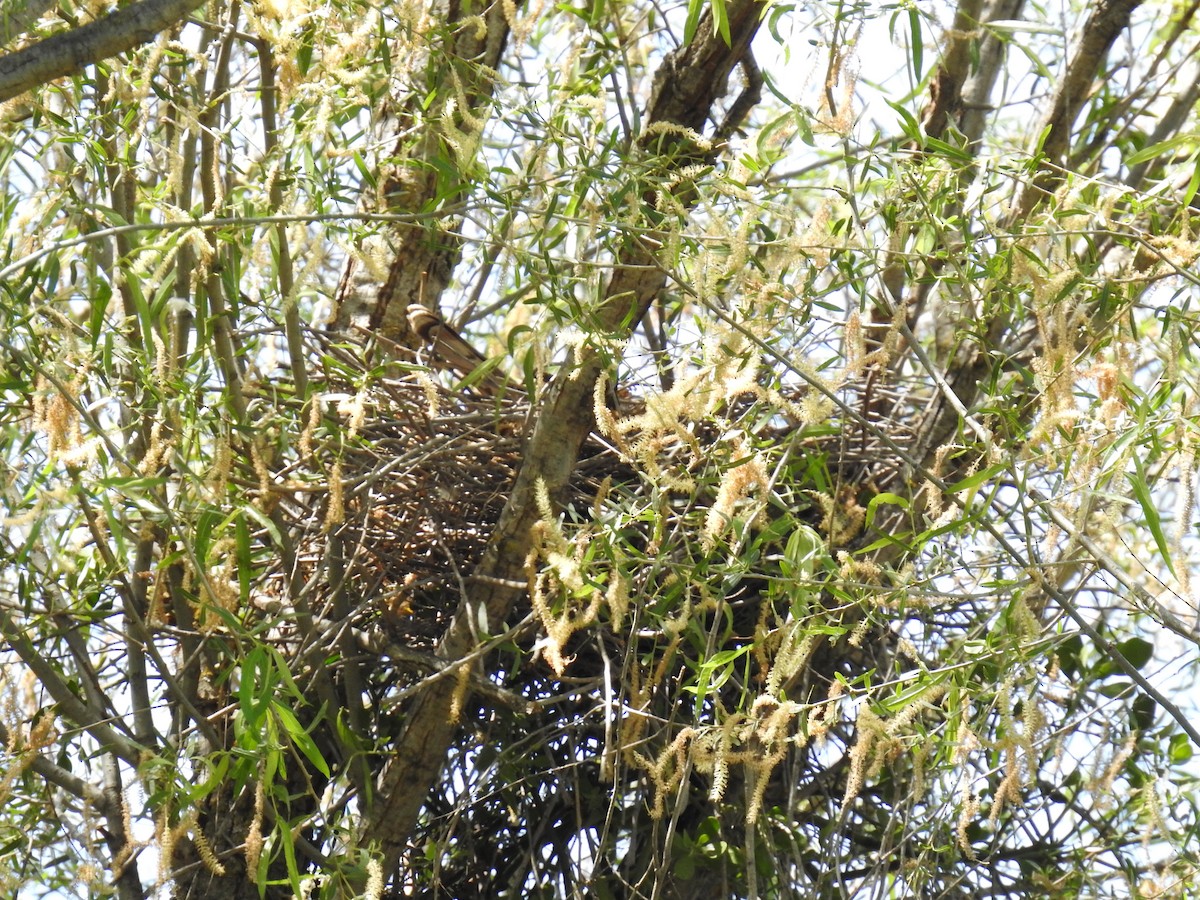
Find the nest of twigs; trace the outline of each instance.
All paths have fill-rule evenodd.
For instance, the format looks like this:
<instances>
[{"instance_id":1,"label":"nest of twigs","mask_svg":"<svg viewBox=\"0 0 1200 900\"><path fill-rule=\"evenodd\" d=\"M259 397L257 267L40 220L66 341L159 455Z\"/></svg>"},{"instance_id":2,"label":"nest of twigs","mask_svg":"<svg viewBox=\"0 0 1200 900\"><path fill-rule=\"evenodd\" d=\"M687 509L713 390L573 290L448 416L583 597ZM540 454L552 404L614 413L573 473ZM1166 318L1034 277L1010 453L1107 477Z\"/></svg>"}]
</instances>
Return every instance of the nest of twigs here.
<instances>
[{"instance_id":1,"label":"nest of twigs","mask_svg":"<svg viewBox=\"0 0 1200 900\"><path fill-rule=\"evenodd\" d=\"M418 651L432 650L457 610L470 577L501 515L522 462L522 447L533 410L526 394L518 387L489 397L422 366L418 355L393 347L387 363L368 368L361 360L370 357L359 347L330 343L321 350L333 363L314 390L323 399L328 435L319 465L340 475L340 499L329 492L320 505L296 509L292 522L303 582L324 582L310 604L319 616L337 621L356 610L358 624L380 629L390 642ZM900 473L899 461L876 437L879 429L905 441L892 421L880 421L879 410L895 406L895 397L877 398L869 411L875 428L825 426L800 439L792 453L825 455L830 473L851 492L884 490ZM606 477L636 492L639 476L603 439L594 434L584 447L570 490L554 499L582 511L590 507L598 484ZM796 424L776 415L764 424L753 399L744 399L728 411L728 420L757 419L756 438L781 444L796 440ZM705 448L720 440L720 429L702 424L696 428L696 443ZM862 400L862 387L853 385L843 391L849 409ZM635 415L640 401L625 396L617 415ZM679 455L681 467L695 450L681 444L664 452ZM815 506L802 515L818 527L823 512ZM798 401L809 388L799 387L786 399ZM330 516L330 503L340 504L337 516Z\"/></svg>"}]
</instances>

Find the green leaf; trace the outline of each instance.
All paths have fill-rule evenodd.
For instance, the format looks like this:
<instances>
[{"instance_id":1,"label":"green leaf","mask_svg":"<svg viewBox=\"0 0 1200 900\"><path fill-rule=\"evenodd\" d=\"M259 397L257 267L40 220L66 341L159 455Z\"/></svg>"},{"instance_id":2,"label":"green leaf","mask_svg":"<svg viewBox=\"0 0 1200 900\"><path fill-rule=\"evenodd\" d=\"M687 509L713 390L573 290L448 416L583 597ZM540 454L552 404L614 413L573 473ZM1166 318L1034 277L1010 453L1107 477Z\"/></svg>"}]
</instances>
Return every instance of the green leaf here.
<instances>
[{"instance_id":1,"label":"green leaf","mask_svg":"<svg viewBox=\"0 0 1200 900\"><path fill-rule=\"evenodd\" d=\"M1157 709L1157 703L1146 694L1139 694L1134 698L1130 711L1130 724L1133 729L1139 731L1146 731L1152 727Z\"/></svg>"},{"instance_id":2,"label":"green leaf","mask_svg":"<svg viewBox=\"0 0 1200 900\"><path fill-rule=\"evenodd\" d=\"M781 564L781 570L786 577L806 581L811 579L815 571L817 561L825 552L825 545L818 533L809 526L801 524L797 526L789 537Z\"/></svg>"},{"instance_id":3,"label":"green leaf","mask_svg":"<svg viewBox=\"0 0 1200 900\"><path fill-rule=\"evenodd\" d=\"M1198 159L1194 165L1192 174L1187 187L1183 195L1180 200L1180 207L1182 208L1190 206L1197 193L1197 189L1200 188L1200 159Z\"/></svg>"},{"instance_id":4,"label":"green leaf","mask_svg":"<svg viewBox=\"0 0 1200 900\"><path fill-rule=\"evenodd\" d=\"M917 701L922 696L930 691L936 686L937 682L932 680L921 679L905 688L898 687L897 692L891 697L881 701L880 706L889 713L899 712Z\"/></svg>"},{"instance_id":5,"label":"green leaf","mask_svg":"<svg viewBox=\"0 0 1200 900\"><path fill-rule=\"evenodd\" d=\"M702 12L704 12L704 0L688 0L688 16L683 25L683 40L684 44L690 44L692 39L696 36L696 30L700 24L700 17Z\"/></svg>"},{"instance_id":6,"label":"green leaf","mask_svg":"<svg viewBox=\"0 0 1200 900\"><path fill-rule=\"evenodd\" d=\"M377 183L376 173L367 165L360 152L355 150L352 155L353 161L358 172L366 185L373 189L376 187Z\"/></svg>"},{"instance_id":7,"label":"green leaf","mask_svg":"<svg viewBox=\"0 0 1200 900\"><path fill-rule=\"evenodd\" d=\"M1190 134L1178 135L1167 140L1153 144L1131 154L1124 160L1125 164L1131 166L1151 160L1157 157L1174 151L1181 147L1190 147L1196 144L1196 135Z\"/></svg>"},{"instance_id":8,"label":"green leaf","mask_svg":"<svg viewBox=\"0 0 1200 900\"><path fill-rule=\"evenodd\" d=\"M1135 668L1140 669L1153 657L1153 644L1141 638L1134 637L1119 643L1116 647L1120 652Z\"/></svg>"},{"instance_id":9,"label":"green leaf","mask_svg":"<svg viewBox=\"0 0 1200 900\"><path fill-rule=\"evenodd\" d=\"M920 147L924 146L926 137L916 118L901 104L884 99L888 104L901 118L901 128L905 136Z\"/></svg>"},{"instance_id":10,"label":"green leaf","mask_svg":"<svg viewBox=\"0 0 1200 900\"><path fill-rule=\"evenodd\" d=\"M275 686L275 681L269 655L265 648L259 646L249 650L241 665L238 692L239 706L248 727L256 733L263 716L271 704Z\"/></svg>"},{"instance_id":11,"label":"green leaf","mask_svg":"<svg viewBox=\"0 0 1200 900\"><path fill-rule=\"evenodd\" d=\"M923 70L923 41L920 16L915 6L908 9L911 43L911 56L916 83L921 82Z\"/></svg>"},{"instance_id":12,"label":"green leaf","mask_svg":"<svg viewBox=\"0 0 1200 900\"><path fill-rule=\"evenodd\" d=\"M731 47L731 35L727 12L725 5L725 0L711 0L711 9L714 25L718 34L722 37L727 47Z\"/></svg>"},{"instance_id":13,"label":"green leaf","mask_svg":"<svg viewBox=\"0 0 1200 900\"><path fill-rule=\"evenodd\" d=\"M219 512L211 508L205 508L201 513L197 521L195 528L193 544L193 551L197 562L202 566L206 566L211 537L213 532L221 518Z\"/></svg>"},{"instance_id":14,"label":"green leaf","mask_svg":"<svg viewBox=\"0 0 1200 900\"><path fill-rule=\"evenodd\" d=\"M747 644L741 647L733 649L720 651L714 654L702 663L702 668L706 668L711 670L729 664L749 651L750 645Z\"/></svg>"},{"instance_id":15,"label":"green leaf","mask_svg":"<svg viewBox=\"0 0 1200 900\"><path fill-rule=\"evenodd\" d=\"M948 487L948 493L958 493L976 488L989 480L994 476L1008 469L1009 463L998 463L977 472Z\"/></svg>"},{"instance_id":16,"label":"green leaf","mask_svg":"<svg viewBox=\"0 0 1200 900\"><path fill-rule=\"evenodd\" d=\"M280 839L283 847L290 884L294 895L298 897L303 896L293 837L290 828L280 821L278 826Z\"/></svg>"},{"instance_id":17,"label":"green leaf","mask_svg":"<svg viewBox=\"0 0 1200 900\"><path fill-rule=\"evenodd\" d=\"M324 776L328 777L330 773L328 765L313 741L290 709L283 705L276 703L273 707L273 711L293 743L304 755Z\"/></svg>"},{"instance_id":18,"label":"green leaf","mask_svg":"<svg viewBox=\"0 0 1200 900\"><path fill-rule=\"evenodd\" d=\"M1158 549L1169 571L1174 575L1175 571L1170 556L1169 546L1162 525L1159 513L1155 505L1146 479L1144 467L1139 455L1135 452L1132 456L1136 471L1127 475L1134 494L1139 504Z\"/></svg>"},{"instance_id":19,"label":"green leaf","mask_svg":"<svg viewBox=\"0 0 1200 900\"><path fill-rule=\"evenodd\" d=\"M704 702L710 689L719 689L729 678L733 671L732 663L739 657L748 652L751 646L747 644L739 648L719 652L702 662L694 685L685 685L684 690L695 695L693 716L699 718L702 712ZM714 678L718 669L724 669Z\"/></svg>"},{"instance_id":20,"label":"green leaf","mask_svg":"<svg viewBox=\"0 0 1200 900\"><path fill-rule=\"evenodd\" d=\"M897 494L887 492L883 492L876 495L869 501L867 510L866 525L868 529L872 527L874 522L877 507L881 504L886 503L899 506L903 509L909 509L910 505L907 499Z\"/></svg>"},{"instance_id":21,"label":"green leaf","mask_svg":"<svg viewBox=\"0 0 1200 900\"><path fill-rule=\"evenodd\" d=\"M1168 753L1170 760L1173 764L1181 764L1189 762L1193 758L1194 752L1190 739L1184 734L1174 734L1170 740Z\"/></svg>"}]
</instances>

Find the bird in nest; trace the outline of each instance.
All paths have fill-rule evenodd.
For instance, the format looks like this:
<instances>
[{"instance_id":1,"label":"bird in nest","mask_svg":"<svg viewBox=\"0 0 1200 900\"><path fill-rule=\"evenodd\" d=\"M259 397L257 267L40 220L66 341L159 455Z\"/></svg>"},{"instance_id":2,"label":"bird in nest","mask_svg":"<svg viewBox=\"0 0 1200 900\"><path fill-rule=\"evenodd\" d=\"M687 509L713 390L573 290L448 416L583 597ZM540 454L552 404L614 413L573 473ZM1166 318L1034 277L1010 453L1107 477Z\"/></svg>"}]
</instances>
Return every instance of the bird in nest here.
<instances>
[{"instance_id":1,"label":"bird in nest","mask_svg":"<svg viewBox=\"0 0 1200 900\"><path fill-rule=\"evenodd\" d=\"M426 355L431 366L454 371L470 386L485 396L492 397L512 387L504 376L489 360L467 341L437 313L420 304L412 304L407 307L407 321L420 349Z\"/></svg>"}]
</instances>

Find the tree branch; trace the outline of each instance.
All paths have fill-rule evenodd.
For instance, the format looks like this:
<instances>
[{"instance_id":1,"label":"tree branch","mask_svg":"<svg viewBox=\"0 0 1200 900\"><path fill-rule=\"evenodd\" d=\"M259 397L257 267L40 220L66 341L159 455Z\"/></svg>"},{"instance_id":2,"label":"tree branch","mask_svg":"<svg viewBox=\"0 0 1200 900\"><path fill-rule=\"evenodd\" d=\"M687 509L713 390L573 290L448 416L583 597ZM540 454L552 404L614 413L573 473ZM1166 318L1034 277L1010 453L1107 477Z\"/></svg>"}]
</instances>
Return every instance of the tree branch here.
<instances>
[{"instance_id":1,"label":"tree branch","mask_svg":"<svg viewBox=\"0 0 1200 900\"><path fill-rule=\"evenodd\" d=\"M1098 0L1082 29L1080 41L1057 88L1051 108L1037 135L1045 135L1041 148L1042 157L1048 165L1037 178L1026 184L1010 216L1009 227L1026 220L1041 199L1053 192L1061 179L1060 168L1070 144L1072 126L1092 92L1092 85L1117 36L1128 26L1132 13L1144 0Z\"/></svg>"},{"instance_id":2,"label":"tree branch","mask_svg":"<svg viewBox=\"0 0 1200 900\"><path fill-rule=\"evenodd\" d=\"M140 0L130 6L76 29L52 37L0 58L0 102L12 99L35 87L61 77L77 73L87 66L150 41L162 30L179 21L203 4L203 0Z\"/></svg>"}]
</instances>

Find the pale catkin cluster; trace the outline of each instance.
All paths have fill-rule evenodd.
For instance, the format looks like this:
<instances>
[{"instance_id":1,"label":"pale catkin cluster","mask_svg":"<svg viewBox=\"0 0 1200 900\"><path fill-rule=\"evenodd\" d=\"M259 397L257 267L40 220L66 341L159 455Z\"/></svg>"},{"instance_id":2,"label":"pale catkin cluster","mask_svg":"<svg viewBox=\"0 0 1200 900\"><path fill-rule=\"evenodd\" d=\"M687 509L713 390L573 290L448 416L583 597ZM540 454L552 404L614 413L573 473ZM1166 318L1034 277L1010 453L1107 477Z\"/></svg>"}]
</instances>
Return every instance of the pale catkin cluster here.
<instances>
[{"instance_id":1,"label":"pale catkin cluster","mask_svg":"<svg viewBox=\"0 0 1200 900\"><path fill-rule=\"evenodd\" d=\"M845 362L844 377L848 380L858 379L862 374L865 365L866 347L861 316L858 310L854 308L848 316L843 337Z\"/></svg>"},{"instance_id":2,"label":"pale catkin cluster","mask_svg":"<svg viewBox=\"0 0 1200 900\"><path fill-rule=\"evenodd\" d=\"M336 459L331 466L328 478L328 501L325 516L322 523L322 531L327 533L344 522L345 517L343 475L341 459Z\"/></svg>"},{"instance_id":3,"label":"pale catkin cluster","mask_svg":"<svg viewBox=\"0 0 1200 900\"><path fill-rule=\"evenodd\" d=\"M232 469L232 450L228 435L223 429L217 436L214 442L212 464L205 480L205 486L210 499L214 502L223 503Z\"/></svg>"},{"instance_id":4,"label":"pale catkin cluster","mask_svg":"<svg viewBox=\"0 0 1200 900\"><path fill-rule=\"evenodd\" d=\"M956 837L959 848L966 859L973 862L978 859L970 841L968 830L971 824L978 815L980 807L979 798L972 788L969 780L964 779L960 805L960 813L956 825Z\"/></svg>"},{"instance_id":5,"label":"pale catkin cluster","mask_svg":"<svg viewBox=\"0 0 1200 900\"><path fill-rule=\"evenodd\" d=\"M667 797L675 792L691 764L698 772L712 775L710 798L714 803L720 802L726 792L731 766L743 765L750 794L747 804L746 822L753 825L761 811L762 799L772 771L785 755L789 744L798 739L791 736L791 727L802 708L797 704L784 702L765 694L756 699L750 714L736 713L729 716L718 726L682 729L672 742L652 761L635 751L633 755L636 764L649 774L654 787L651 815L660 819L665 813Z\"/></svg>"},{"instance_id":6,"label":"pale catkin cluster","mask_svg":"<svg viewBox=\"0 0 1200 900\"><path fill-rule=\"evenodd\" d=\"M757 488L761 495L745 516L746 521L753 521L766 504L764 494L768 483L768 476L765 461L761 455L752 449L743 434L737 432L731 439L730 457L738 462L726 470L719 485L716 498L706 517L700 545L704 550L711 551L733 523L736 509Z\"/></svg>"},{"instance_id":7,"label":"pale catkin cluster","mask_svg":"<svg viewBox=\"0 0 1200 900\"><path fill-rule=\"evenodd\" d=\"M1034 285L1034 312L1043 346L1041 355L1032 360L1030 367L1034 373L1039 388L1040 416L1028 442L1034 447L1041 443L1056 446L1063 432L1070 432L1082 417L1075 398L1076 369L1074 344L1076 332L1086 324L1086 305L1081 302L1072 303L1069 297L1058 298L1058 294L1077 274L1067 269L1049 279L1036 275Z\"/></svg>"},{"instance_id":8,"label":"pale catkin cluster","mask_svg":"<svg viewBox=\"0 0 1200 900\"><path fill-rule=\"evenodd\" d=\"M111 864L111 869L114 876L119 877L123 872L127 864L133 859L136 852L142 845L134 843L131 839L133 831L129 804L126 796L121 795L121 806L122 824L127 843L119 852L115 854Z\"/></svg>"},{"instance_id":9,"label":"pale catkin cluster","mask_svg":"<svg viewBox=\"0 0 1200 900\"><path fill-rule=\"evenodd\" d=\"M178 832L170 826L172 806L169 799L162 803L155 820L156 839L159 852L159 866L158 879L160 885L169 884L171 875Z\"/></svg>"},{"instance_id":10,"label":"pale catkin cluster","mask_svg":"<svg viewBox=\"0 0 1200 900\"><path fill-rule=\"evenodd\" d=\"M609 559L607 571L585 573L583 569L589 545L595 536L593 528L582 529L573 541L567 539L555 514L544 482L539 481L535 489L535 496L541 519L533 528L533 541L526 563L532 606L545 631L545 637L537 643L537 651L558 674L562 674L569 663L562 650L573 634L594 622L602 608L608 607L613 630L620 630L629 608L630 581L621 568L622 556L618 553ZM607 582L603 592L599 586L601 580ZM601 494L608 489L602 485Z\"/></svg>"},{"instance_id":11,"label":"pale catkin cluster","mask_svg":"<svg viewBox=\"0 0 1200 900\"><path fill-rule=\"evenodd\" d=\"M219 861L202 829L198 827L198 810L193 807L172 830L176 837L190 833L193 845L205 866L211 873L219 877L224 876L226 871L224 865Z\"/></svg>"},{"instance_id":12,"label":"pale catkin cluster","mask_svg":"<svg viewBox=\"0 0 1200 900\"><path fill-rule=\"evenodd\" d=\"M1020 772L1019 759L1016 747L1016 741L1009 735L998 742L1004 761L1002 778L994 791L993 800L988 817L989 825L995 826L1005 806L1010 803L1018 805L1021 801L1021 790L1023 785Z\"/></svg>"},{"instance_id":13,"label":"pale catkin cluster","mask_svg":"<svg viewBox=\"0 0 1200 900\"><path fill-rule=\"evenodd\" d=\"M1114 799L1118 796L1113 790L1113 785L1116 779L1122 772L1125 764L1135 751L1139 734L1132 731L1126 738L1121 747L1114 752L1108 763L1092 781L1091 792L1097 799L1097 807L1103 810L1110 807ZM1096 759L1098 764L1104 760L1104 754L1099 754Z\"/></svg>"},{"instance_id":14,"label":"pale catkin cluster","mask_svg":"<svg viewBox=\"0 0 1200 900\"><path fill-rule=\"evenodd\" d=\"M75 875L76 883L87 889L97 884L101 876L100 868L93 863L85 862L80 864L76 870ZM6 887L3 881L0 881L0 887Z\"/></svg>"},{"instance_id":15,"label":"pale catkin cluster","mask_svg":"<svg viewBox=\"0 0 1200 900\"><path fill-rule=\"evenodd\" d=\"M363 896L363 900L379 900L383 896L384 880L382 864L377 857L371 856L366 865L368 877Z\"/></svg>"},{"instance_id":16,"label":"pale catkin cluster","mask_svg":"<svg viewBox=\"0 0 1200 900\"><path fill-rule=\"evenodd\" d=\"M415 375L424 393L427 405L427 414L432 419L440 418L440 395L438 386L428 372L420 371Z\"/></svg>"},{"instance_id":17,"label":"pale catkin cluster","mask_svg":"<svg viewBox=\"0 0 1200 900\"><path fill-rule=\"evenodd\" d=\"M657 121L649 125L644 132L647 137L663 135L674 135L688 140L699 152L706 153L710 152L713 148L711 141L692 129L670 121Z\"/></svg>"},{"instance_id":18,"label":"pale catkin cluster","mask_svg":"<svg viewBox=\"0 0 1200 900\"><path fill-rule=\"evenodd\" d=\"M823 511L820 529L828 538L831 546L844 546L861 532L866 520L866 509L858 503L856 489L850 485L842 485L835 496L819 493L811 494Z\"/></svg>"},{"instance_id":19,"label":"pale catkin cluster","mask_svg":"<svg viewBox=\"0 0 1200 900\"><path fill-rule=\"evenodd\" d=\"M471 668L466 665L460 665L455 674L455 687L450 699L447 719L452 724L458 724L461 720L463 708L467 696L471 673Z\"/></svg>"},{"instance_id":20,"label":"pale catkin cluster","mask_svg":"<svg viewBox=\"0 0 1200 900\"><path fill-rule=\"evenodd\" d=\"M323 402L321 397L314 393L307 402L307 417L298 441L298 455L301 460L311 460L313 452L313 443L316 432L320 425L323 409Z\"/></svg>"},{"instance_id":21,"label":"pale catkin cluster","mask_svg":"<svg viewBox=\"0 0 1200 900\"><path fill-rule=\"evenodd\" d=\"M835 206L833 201L827 199L820 202L810 219L806 230L789 242L788 250L790 256L808 260L810 265L817 270L825 269L832 261L832 251L849 247L848 238L851 230L844 230L838 235L834 235L830 223L834 218Z\"/></svg>"},{"instance_id":22,"label":"pale catkin cluster","mask_svg":"<svg viewBox=\"0 0 1200 900\"><path fill-rule=\"evenodd\" d=\"M784 624L769 636L770 643L779 642L767 677L766 692L770 695L777 695L783 686L806 667L815 648L818 635L804 620L794 620Z\"/></svg>"},{"instance_id":23,"label":"pale catkin cluster","mask_svg":"<svg viewBox=\"0 0 1200 900\"><path fill-rule=\"evenodd\" d=\"M265 501L269 497L271 481L271 474L258 440L253 440L250 445L251 462L258 480L258 488L260 499Z\"/></svg>"},{"instance_id":24,"label":"pale catkin cluster","mask_svg":"<svg viewBox=\"0 0 1200 900\"><path fill-rule=\"evenodd\" d=\"M1166 821L1163 811L1162 799L1160 795L1160 781L1158 777L1151 777L1140 789L1140 803L1145 823L1142 838L1144 847L1149 848L1152 842L1157 839L1170 838L1171 830Z\"/></svg>"},{"instance_id":25,"label":"pale catkin cluster","mask_svg":"<svg viewBox=\"0 0 1200 900\"><path fill-rule=\"evenodd\" d=\"M246 870L252 873L257 871L258 864L264 844L262 831L265 803L265 782L261 777L256 780L255 787L254 812L247 833L244 846L244 852L246 863Z\"/></svg>"},{"instance_id":26,"label":"pale catkin cluster","mask_svg":"<svg viewBox=\"0 0 1200 900\"><path fill-rule=\"evenodd\" d=\"M9 727L9 743L4 749L9 761L0 774L0 803L4 802L11 792L13 783L34 761L40 750L51 745L58 739L58 733L55 727L55 716L47 711L34 718L24 742L19 737L24 731L23 726Z\"/></svg>"},{"instance_id":27,"label":"pale catkin cluster","mask_svg":"<svg viewBox=\"0 0 1200 900\"><path fill-rule=\"evenodd\" d=\"M347 419L348 438L352 440L360 431L366 419L366 407L368 396L368 387L364 384L353 396L342 399L338 405L338 413Z\"/></svg>"},{"instance_id":28,"label":"pale catkin cluster","mask_svg":"<svg viewBox=\"0 0 1200 900\"><path fill-rule=\"evenodd\" d=\"M318 282L327 264L328 242L314 239L311 233L305 230L303 225L297 224L288 230L288 242L295 248L294 253L297 258L301 258L305 261L302 269L295 275L292 287L283 301L283 309L289 310L295 307L302 292L310 289L313 284ZM302 214L308 211L297 208L295 214Z\"/></svg>"},{"instance_id":29,"label":"pale catkin cluster","mask_svg":"<svg viewBox=\"0 0 1200 900\"><path fill-rule=\"evenodd\" d=\"M226 537L215 542L209 552L209 559L222 560L218 564L211 566L202 581L203 591L208 603L200 606L197 617L197 626L202 632L211 633L222 625L222 618L209 608L208 604L230 612L236 612L240 605L240 587L236 562L236 545L234 539Z\"/></svg>"},{"instance_id":30,"label":"pale catkin cluster","mask_svg":"<svg viewBox=\"0 0 1200 900\"><path fill-rule=\"evenodd\" d=\"M848 136L852 130L855 118L854 107L854 94L857 83L855 40L849 40L831 53L826 78L825 89L821 94L821 104L813 121L814 131L824 132L843 137Z\"/></svg>"},{"instance_id":31,"label":"pale catkin cluster","mask_svg":"<svg viewBox=\"0 0 1200 900\"><path fill-rule=\"evenodd\" d=\"M681 445L690 448L693 462L702 461L706 456L693 433L693 424L714 418L722 408L737 398L748 394L769 402L768 392L758 384L759 356L750 346L746 334L716 323L702 341L699 366L681 375L669 391L648 393L644 398L644 411L620 419L607 409L605 398L608 383L606 375L599 378L594 395L594 413L601 433L611 441L623 457L640 465L649 477L668 490L690 491L695 487L693 478L676 464L665 468L659 459L665 452ZM729 436L735 440L739 435L735 432Z\"/></svg>"},{"instance_id":32,"label":"pale catkin cluster","mask_svg":"<svg viewBox=\"0 0 1200 900\"><path fill-rule=\"evenodd\" d=\"M838 576L841 581L851 584L856 583L873 588L881 584L884 574L883 568L871 558L855 556L843 550L838 550L836 556L839 566ZM879 596L873 589L870 596L875 597ZM880 599L877 603L882 605L887 602Z\"/></svg>"},{"instance_id":33,"label":"pale catkin cluster","mask_svg":"<svg viewBox=\"0 0 1200 900\"><path fill-rule=\"evenodd\" d=\"M867 779L876 777L887 763L904 754L908 745L916 742L916 736L908 733L918 716L934 709L945 694L945 686L933 685L887 720L883 719L872 710L869 702L862 702L856 720L856 741L850 752L850 768L843 800L843 809L858 796Z\"/></svg>"},{"instance_id":34,"label":"pale catkin cluster","mask_svg":"<svg viewBox=\"0 0 1200 900\"><path fill-rule=\"evenodd\" d=\"M656 689L662 682L674 661L675 655L682 641L682 637L675 634L647 678L643 678L642 666L635 660L630 667L627 712L620 720L614 742L607 747L602 766L607 777L611 777L615 770L614 761L618 753L627 763L644 768L645 758L635 749L643 744L650 719L646 712Z\"/></svg>"},{"instance_id":35,"label":"pale catkin cluster","mask_svg":"<svg viewBox=\"0 0 1200 900\"><path fill-rule=\"evenodd\" d=\"M141 474L149 476L157 473L165 462L170 452L171 444L163 439L163 420L157 416L152 424L146 449L138 468Z\"/></svg>"},{"instance_id":36,"label":"pale catkin cluster","mask_svg":"<svg viewBox=\"0 0 1200 900\"><path fill-rule=\"evenodd\" d=\"M835 680L830 686L826 699L820 703L810 712L807 722L807 731L810 737L815 740L819 747L823 744L830 729L841 720L841 698L845 695L846 685L842 680Z\"/></svg>"},{"instance_id":37,"label":"pale catkin cluster","mask_svg":"<svg viewBox=\"0 0 1200 900\"><path fill-rule=\"evenodd\" d=\"M1002 683L996 697L995 706L1000 722L997 738L989 745L1003 758L1000 779L993 791L993 798L987 817L989 824L994 828L1006 807L1023 803L1022 791L1038 774L1039 758L1035 749L1045 730L1046 720L1038 694L1030 689L1022 699L1020 722L1014 715L1014 699L1015 675L1010 674ZM967 829L979 812L980 800L974 789L974 781L964 768L962 780L962 798L957 832L960 849L970 859L974 859L974 852L967 838ZM965 699L959 714L958 735L954 759L956 765L963 766L972 752L982 745L969 726L970 704Z\"/></svg>"},{"instance_id":38,"label":"pale catkin cluster","mask_svg":"<svg viewBox=\"0 0 1200 900\"><path fill-rule=\"evenodd\" d=\"M85 444L82 438L80 417L77 406L79 395L86 380L85 372L81 372L70 382L61 383L61 388L43 376L39 376L33 397L32 411L35 425L46 437L48 457L69 463L79 456L80 450Z\"/></svg>"},{"instance_id":39,"label":"pale catkin cluster","mask_svg":"<svg viewBox=\"0 0 1200 900\"><path fill-rule=\"evenodd\" d=\"M1084 374L1094 380L1100 405L1094 416L1095 430L1106 447L1113 440L1109 436L1116 428L1121 417L1127 408L1120 391L1121 367L1115 362L1097 362Z\"/></svg>"},{"instance_id":40,"label":"pale catkin cluster","mask_svg":"<svg viewBox=\"0 0 1200 900\"><path fill-rule=\"evenodd\" d=\"M681 782L687 770L688 756L687 749L697 734L694 729L685 727L654 761L633 750L633 757L636 764L648 774L654 787L654 797L651 808L651 817L657 820L662 818L665 812L665 798L671 794Z\"/></svg>"}]
</instances>

